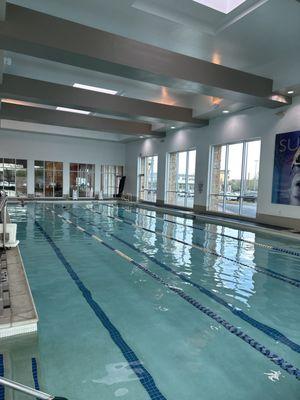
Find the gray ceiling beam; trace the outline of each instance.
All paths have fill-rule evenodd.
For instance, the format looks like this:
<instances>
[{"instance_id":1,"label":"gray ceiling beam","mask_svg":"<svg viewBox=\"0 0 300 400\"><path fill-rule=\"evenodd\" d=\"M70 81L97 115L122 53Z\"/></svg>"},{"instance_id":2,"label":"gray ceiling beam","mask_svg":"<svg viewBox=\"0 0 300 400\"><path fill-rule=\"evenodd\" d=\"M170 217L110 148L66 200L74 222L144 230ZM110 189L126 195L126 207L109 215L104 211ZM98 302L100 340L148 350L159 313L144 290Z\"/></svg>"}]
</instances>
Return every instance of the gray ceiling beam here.
<instances>
[{"instance_id":1,"label":"gray ceiling beam","mask_svg":"<svg viewBox=\"0 0 300 400\"><path fill-rule=\"evenodd\" d=\"M185 126L195 126L199 127L207 125L208 121L204 119L193 118L192 113L192 109L181 107L166 105L153 102L128 98L122 96L114 95L76 88L69 86L6 74L4 74L2 83L0 86L0 97L5 97L19 100L48 105L82 109L101 114L106 114L140 120L147 121L151 123L156 122L175 125L176 127Z\"/></svg>"},{"instance_id":2,"label":"gray ceiling beam","mask_svg":"<svg viewBox=\"0 0 300 400\"><path fill-rule=\"evenodd\" d=\"M273 81L269 79L173 52L76 23L11 4L7 4L6 11L6 20L0 23L0 48L17 52L40 58L46 59L110 74L182 90L193 91L219 97L229 98L235 101L252 105L259 105L271 107L281 106L289 103L289 99L282 96L273 97L272 91Z\"/></svg>"},{"instance_id":3,"label":"gray ceiling beam","mask_svg":"<svg viewBox=\"0 0 300 400\"><path fill-rule=\"evenodd\" d=\"M151 125L149 124L133 121L120 120L87 115L78 114L70 112L60 111L50 109L27 106L22 106L14 104L1 103L0 118L10 120L50 125L82 129L103 132L123 134L136 136L143 135L154 137L164 137L165 133L153 132L151 130Z\"/></svg>"},{"instance_id":4,"label":"gray ceiling beam","mask_svg":"<svg viewBox=\"0 0 300 400\"><path fill-rule=\"evenodd\" d=\"M6 12L6 0L0 0L0 21L1 21L5 20Z\"/></svg>"}]
</instances>

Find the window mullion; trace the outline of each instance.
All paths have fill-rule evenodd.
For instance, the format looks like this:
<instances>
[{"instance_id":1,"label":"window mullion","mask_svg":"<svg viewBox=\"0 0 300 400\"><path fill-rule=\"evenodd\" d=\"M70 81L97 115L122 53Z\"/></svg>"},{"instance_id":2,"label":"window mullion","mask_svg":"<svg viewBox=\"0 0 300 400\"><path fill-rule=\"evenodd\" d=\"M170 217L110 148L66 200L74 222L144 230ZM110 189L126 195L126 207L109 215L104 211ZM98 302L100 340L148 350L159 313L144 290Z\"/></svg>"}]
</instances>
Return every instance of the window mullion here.
<instances>
[{"instance_id":1,"label":"window mullion","mask_svg":"<svg viewBox=\"0 0 300 400\"><path fill-rule=\"evenodd\" d=\"M185 184L185 201L184 203L186 208L187 206L187 202L188 186L188 174L189 158L189 151L187 151L186 163L185 180L186 181Z\"/></svg>"},{"instance_id":2,"label":"window mullion","mask_svg":"<svg viewBox=\"0 0 300 400\"><path fill-rule=\"evenodd\" d=\"M247 142L243 142L242 164L241 178L240 191L239 212L240 216L242 212L243 196L244 196L245 180L246 169L247 161Z\"/></svg>"},{"instance_id":3,"label":"window mullion","mask_svg":"<svg viewBox=\"0 0 300 400\"><path fill-rule=\"evenodd\" d=\"M228 179L228 166L229 150L229 146L227 143L226 147L225 162L224 180L224 185L223 202L223 212L225 212L225 205L227 189Z\"/></svg>"}]
</instances>

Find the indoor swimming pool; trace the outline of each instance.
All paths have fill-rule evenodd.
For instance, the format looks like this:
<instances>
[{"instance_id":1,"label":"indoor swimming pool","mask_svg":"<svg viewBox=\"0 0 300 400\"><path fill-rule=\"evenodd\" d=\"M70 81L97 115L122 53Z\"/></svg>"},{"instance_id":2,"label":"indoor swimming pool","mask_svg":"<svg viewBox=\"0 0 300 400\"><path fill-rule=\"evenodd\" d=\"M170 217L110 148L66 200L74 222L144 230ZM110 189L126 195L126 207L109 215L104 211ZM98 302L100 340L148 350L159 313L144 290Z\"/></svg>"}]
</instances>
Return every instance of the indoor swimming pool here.
<instances>
[{"instance_id":1,"label":"indoor swimming pool","mask_svg":"<svg viewBox=\"0 0 300 400\"><path fill-rule=\"evenodd\" d=\"M257 234L122 204L94 202L63 203L49 202L9 206L11 221L18 224L18 236L20 249L39 316L38 334L4 341L0 347L0 371L6 376L44 391L73 400L110 400L118 398L132 400L194 400L198 399L213 400L300 399L300 242L264 234ZM0 400L9 400L9 392L1 391ZM18 393L14 399L27 399Z\"/></svg>"}]
</instances>

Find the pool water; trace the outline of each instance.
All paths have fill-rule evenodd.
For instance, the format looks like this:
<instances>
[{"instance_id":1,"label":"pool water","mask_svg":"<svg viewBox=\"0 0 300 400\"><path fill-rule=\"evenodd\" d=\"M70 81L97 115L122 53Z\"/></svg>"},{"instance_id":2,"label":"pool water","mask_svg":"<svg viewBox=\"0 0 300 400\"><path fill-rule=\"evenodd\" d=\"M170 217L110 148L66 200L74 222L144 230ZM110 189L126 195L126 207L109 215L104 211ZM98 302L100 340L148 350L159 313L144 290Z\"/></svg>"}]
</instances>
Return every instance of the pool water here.
<instances>
[{"instance_id":1,"label":"pool water","mask_svg":"<svg viewBox=\"0 0 300 400\"><path fill-rule=\"evenodd\" d=\"M213 225L129 206L93 202L87 203L37 203L24 206L10 205L9 210L12 222L18 223L18 237L22 256L39 316L38 335L0 342L0 352L6 361L5 375L50 393L74 400L84 399L103 400L119 399L187 400L204 399L209 400L300 399L300 242ZM22 395L16 395L15 399L23 399Z\"/></svg>"}]
</instances>

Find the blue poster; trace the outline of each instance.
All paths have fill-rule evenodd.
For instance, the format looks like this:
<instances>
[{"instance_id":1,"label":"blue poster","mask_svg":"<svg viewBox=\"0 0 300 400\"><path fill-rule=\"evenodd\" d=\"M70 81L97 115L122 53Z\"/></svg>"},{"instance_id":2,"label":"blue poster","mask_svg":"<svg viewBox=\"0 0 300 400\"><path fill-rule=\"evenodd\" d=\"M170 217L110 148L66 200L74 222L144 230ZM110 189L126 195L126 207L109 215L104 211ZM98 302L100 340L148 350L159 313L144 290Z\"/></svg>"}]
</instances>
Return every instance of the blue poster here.
<instances>
[{"instance_id":1,"label":"blue poster","mask_svg":"<svg viewBox=\"0 0 300 400\"><path fill-rule=\"evenodd\" d=\"M294 132L284 133L276 135L275 149L273 178L272 199L272 203L292 205L300 205L300 131L296 131Z\"/></svg>"}]
</instances>

